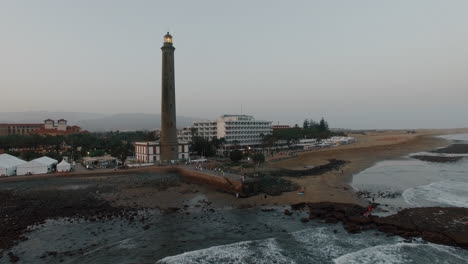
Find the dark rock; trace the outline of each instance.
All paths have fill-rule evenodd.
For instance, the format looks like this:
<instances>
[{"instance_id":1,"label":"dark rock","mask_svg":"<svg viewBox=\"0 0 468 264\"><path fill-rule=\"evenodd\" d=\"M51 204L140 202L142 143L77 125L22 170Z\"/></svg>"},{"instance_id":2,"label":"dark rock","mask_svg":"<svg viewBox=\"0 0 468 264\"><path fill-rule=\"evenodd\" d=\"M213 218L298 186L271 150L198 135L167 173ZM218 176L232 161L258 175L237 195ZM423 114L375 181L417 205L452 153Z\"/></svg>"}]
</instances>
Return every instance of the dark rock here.
<instances>
[{"instance_id":1,"label":"dark rock","mask_svg":"<svg viewBox=\"0 0 468 264\"><path fill-rule=\"evenodd\" d=\"M420 155L415 155L410 157L413 158L423 161L433 162L442 163L455 162L460 160L464 158L463 156L458 156L452 157L454 156L449 157L445 156L438 156Z\"/></svg>"},{"instance_id":2,"label":"dark rock","mask_svg":"<svg viewBox=\"0 0 468 264\"><path fill-rule=\"evenodd\" d=\"M438 149L431 152L437 153L441 153L458 154L464 154L468 153L468 144L454 144L447 147Z\"/></svg>"},{"instance_id":3,"label":"dark rock","mask_svg":"<svg viewBox=\"0 0 468 264\"><path fill-rule=\"evenodd\" d=\"M306 203L305 202L301 202L301 203L292 204L291 207L292 210L301 210L305 208L306 207Z\"/></svg>"},{"instance_id":4,"label":"dark rock","mask_svg":"<svg viewBox=\"0 0 468 264\"><path fill-rule=\"evenodd\" d=\"M310 222L309 221L309 219L305 217L303 217L302 219L301 217L301 222L304 223Z\"/></svg>"},{"instance_id":5,"label":"dark rock","mask_svg":"<svg viewBox=\"0 0 468 264\"><path fill-rule=\"evenodd\" d=\"M294 213L292 212L287 209L285 209L284 214L285 215L286 215L290 216Z\"/></svg>"},{"instance_id":6,"label":"dark rock","mask_svg":"<svg viewBox=\"0 0 468 264\"><path fill-rule=\"evenodd\" d=\"M181 209L177 207L169 207L163 210L163 212L167 214L175 213L179 211Z\"/></svg>"},{"instance_id":7,"label":"dark rock","mask_svg":"<svg viewBox=\"0 0 468 264\"><path fill-rule=\"evenodd\" d=\"M323 202L321 203L308 204L309 210L309 219L313 219L317 218L322 219L327 223L335 223L341 221L345 229L351 233L356 233L365 230L376 229L389 235L398 235L404 238L409 238L420 237L430 242L447 245L456 245L468 249L468 225L463 224L468 214L468 208L450 207L451 208L441 207L415 208L406 209L402 210L396 214L385 217L374 216L370 215L366 217L362 215L367 209L358 205Z\"/></svg>"},{"instance_id":8,"label":"dark rock","mask_svg":"<svg viewBox=\"0 0 468 264\"><path fill-rule=\"evenodd\" d=\"M11 252L10 252L7 254L11 263L15 263L19 261L20 259L19 257L15 255Z\"/></svg>"}]
</instances>

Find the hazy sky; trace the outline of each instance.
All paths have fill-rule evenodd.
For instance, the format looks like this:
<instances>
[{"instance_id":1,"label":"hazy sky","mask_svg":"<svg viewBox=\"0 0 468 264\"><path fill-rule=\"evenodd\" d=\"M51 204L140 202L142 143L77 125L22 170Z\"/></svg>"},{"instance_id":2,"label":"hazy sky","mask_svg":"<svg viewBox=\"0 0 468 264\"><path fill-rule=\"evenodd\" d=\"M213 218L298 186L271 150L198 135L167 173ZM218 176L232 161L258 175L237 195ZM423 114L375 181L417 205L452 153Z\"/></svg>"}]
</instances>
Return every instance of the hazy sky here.
<instances>
[{"instance_id":1,"label":"hazy sky","mask_svg":"<svg viewBox=\"0 0 468 264\"><path fill-rule=\"evenodd\" d=\"M73 0L0 0L0 112L45 110L114 113L160 113L161 47L166 30L174 36L176 73L177 114L203 118L214 118L225 113L240 113L251 114L258 118L284 123L302 123L304 117L318 119L324 115L333 127L362 128L449 127L468 127L468 0L389 0L257 1L214 1Z\"/></svg>"}]
</instances>

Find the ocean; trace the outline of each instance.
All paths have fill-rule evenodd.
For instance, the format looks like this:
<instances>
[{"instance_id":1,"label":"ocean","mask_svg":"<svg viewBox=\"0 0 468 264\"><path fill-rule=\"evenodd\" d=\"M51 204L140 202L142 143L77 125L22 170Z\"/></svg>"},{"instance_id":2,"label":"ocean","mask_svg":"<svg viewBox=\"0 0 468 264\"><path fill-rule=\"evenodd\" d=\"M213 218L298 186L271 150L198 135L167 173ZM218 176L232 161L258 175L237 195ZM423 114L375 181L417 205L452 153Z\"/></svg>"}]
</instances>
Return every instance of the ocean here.
<instances>
[{"instance_id":1,"label":"ocean","mask_svg":"<svg viewBox=\"0 0 468 264\"><path fill-rule=\"evenodd\" d=\"M375 231L368 231L357 234L349 234L338 224L325 224L318 221L303 223L299 219L307 216L307 212L296 212L290 217L282 213L287 207L275 207L273 211L263 210L259 208L244 209L228 208L210 210L204 203L205 197L201 194L189 202L189 207L177 213L164 214L156 210L141 212L145 217L145 223L134 222L130 224L125 220L115 219L104 223L96 222L53 220L37 227L27 235L28 239L11 250L20 257L23 263L201 263L335 263L339 264L368 263L413 263L417 264L438 263L468 264L468 250L424 242L420 239L408 240ZM409 156L381 162L353 176L352 186L357 190L373 195L375 201L383 205L383 210L379 213L385 215L391 214L402 208L425 206L455 206L468 207L468 157L452 163L436 163L417 160ZM446 138L459 142L468 141L468 135L452 135ZM49 251L60 252L55 255L43 255ZM0 262L8 263L5 257Z\"/></svg>"}]
</instances>

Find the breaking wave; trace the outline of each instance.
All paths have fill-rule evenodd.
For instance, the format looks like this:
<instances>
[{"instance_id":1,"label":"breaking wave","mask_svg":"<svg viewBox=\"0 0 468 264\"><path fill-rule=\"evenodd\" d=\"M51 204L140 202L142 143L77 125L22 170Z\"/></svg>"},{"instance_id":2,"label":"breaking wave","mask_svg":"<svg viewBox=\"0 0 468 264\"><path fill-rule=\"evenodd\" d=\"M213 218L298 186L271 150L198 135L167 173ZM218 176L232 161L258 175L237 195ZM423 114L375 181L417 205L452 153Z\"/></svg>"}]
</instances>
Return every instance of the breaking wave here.
<instances>
[{"instance_id":1,"label":"breaking wave","mask_svg":"<svg viewBox=\"0 0 468 264\"><path fill-rule=\"evenodd\" d=\"M270 239L253 241L245 241L226 245L216 246L184 253L176 256L167 257L157 262L162 264L181 263L191 264L206 263L225 263L229 264L252 263L266 264L273 263L281 264L284 263L289 263L294 264L294 261L283 254L283 250L279 247L274 238Z\"/></svg>"},{"instance_id":2,"label":"breaking wave","mask_svg":"<svg viewBox=\"0 0 468 264\"><path fill-rule=\"evenodd\" d=\"M416 263L443 263L459 263L467 263L468 257L458 254L460 249L428 243L410 243L398 242L400 243L385 245L381 245L367 248L354 252L346 254L334 259L334 264L364 264L368 263L377 264Z\"/></svg>"},{"instance_id":3,"label":"breaking wave","mask_svg":"<svg viewBox=\"0 0 468 264\"><path fill-rule=\"evenodd\" d=\"M416 207L439 205L451 206L460 207L468 207L468 182L450 181L439 181L427 185L411 188L404 191L402 195L405 201L409 204Z\"/></svg>"}]
</instances>

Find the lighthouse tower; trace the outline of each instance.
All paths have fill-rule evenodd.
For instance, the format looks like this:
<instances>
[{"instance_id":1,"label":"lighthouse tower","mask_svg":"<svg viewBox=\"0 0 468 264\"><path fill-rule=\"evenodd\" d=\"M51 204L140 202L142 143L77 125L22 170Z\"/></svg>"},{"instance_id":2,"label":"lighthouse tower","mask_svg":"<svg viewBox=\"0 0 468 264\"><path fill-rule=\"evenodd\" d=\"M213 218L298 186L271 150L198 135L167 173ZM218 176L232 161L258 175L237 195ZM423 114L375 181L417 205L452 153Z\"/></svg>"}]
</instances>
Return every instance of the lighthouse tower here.
<instances>
[{"instance_id":1,"label":"lighthouse tower","mask_svg":"<svg viewBox=\"0 0 468 264\"><path fill-rule=\"evenodd\" d=\"M161 103L161 123L160 146L160 157L162 162L167 162L178 159L178 147L176 123L176 112L175 89L174 55L175 48L173 46L172 37L168 32L164 37L164 43L161 48L162 52L162 79L161 88L162 92Z\"/></svg>"}]
</instances>

